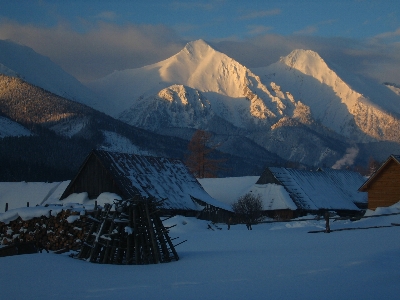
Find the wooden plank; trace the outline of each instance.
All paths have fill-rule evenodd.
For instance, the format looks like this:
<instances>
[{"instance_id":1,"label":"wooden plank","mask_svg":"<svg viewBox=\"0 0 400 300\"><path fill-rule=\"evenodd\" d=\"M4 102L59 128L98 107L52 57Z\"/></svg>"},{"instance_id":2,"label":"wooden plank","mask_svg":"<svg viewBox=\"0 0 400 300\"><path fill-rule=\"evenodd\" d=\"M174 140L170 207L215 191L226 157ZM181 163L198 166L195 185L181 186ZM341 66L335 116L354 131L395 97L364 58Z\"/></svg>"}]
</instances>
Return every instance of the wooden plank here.
<instances>
[{"instance_id":1,"label":"wooden plank","mask_svg":"<svg viewBox=\"0 0 400 300\"><path fill-rule=\"evenodd\" d=\"M133 242L134 236L134 232L131 234L127 233L127 243L126 260L127 264L132 264L133 262L133 252L134 240ZM133 209L134 209L131 204L128 209L129 209L129 221L128 225L131 229L134 227L133 222L134 222L133 217Z\"/></svg>"},{"instance_id":2,"label":"wooden plank","mask_svg":"<svg viewBox=\"0 0 400 300\"><path fill-rule=\"evenodd\" d=\"M398 225L386 225L378 226L362 227L346 228L334 229L332 230L331 228L330 232L346 231L353 230L360 230L384 228L392 227L396 226L400 226L400 224ZM314 231L308 231L308 233L325 233L325 230L316 230Z\"/></svg>"},{"instance_id":3,"label":"wooden plank","mask_svg":"<svg viewBox=\"0 0 400 300\"><path fill-rule=\"evenodd\" d=\"M80 252L78 255L78 258L85 259L89 256L88 255L92 248L92 246L88 247L86 247L84 246L92 245L92 243L91 239L93 239L93 236L92 235L97 228L99 224L100 223L94 222L93 222L88 233L87 234ZM96 220L99 216L101 212L101 209L98 209L95 213L95 218Z\"/></svg>"},{"instance_id":4,"label":"wooden plank","mask_svg":"<svg viewBox=\"0 0 400 300\"><path fill-rule=\"evenodd\" d=\"M135 259L135 263L138 264L139 262L139 239L136 237L138 232L138 224L137 211L137 207L135 207L135 209L133 211L133 222L134 234L135 240L134 238Z\"/></svg>"},{"instance_id":5,"label":"wooden plank","mask_svg":"<svg viewBox=\"0 0 400 300\"><path fill-rule=\"evenodd\" d=\"M153 223L150 216L149 212L148 203L149 202L145 201L145 208L146 218L148 222L148 226L150 235L152 248L153 256L155 263L159 263L160 261L158 247L155 238Z\"/></svg>"},{"instance_id":6,"label":"wooden plank","mask_svg":"<svg viewBox=\"0 0 400 300\"><path fill-rule=\"evenodd\" d=\"M104 255L104 258L100 261L103 263L108 263L109 261L109 257L111 250L111 245L114 239L115 238L111 237L111 240L107 241L105 247L106 247ZM115 224L112 220L110 223L109 231L108 229L108 234L111 235L114 229L115 225ZM114 212L113 215L113 220L116 216L116 212Z\"/></svg>"}]
</instances>

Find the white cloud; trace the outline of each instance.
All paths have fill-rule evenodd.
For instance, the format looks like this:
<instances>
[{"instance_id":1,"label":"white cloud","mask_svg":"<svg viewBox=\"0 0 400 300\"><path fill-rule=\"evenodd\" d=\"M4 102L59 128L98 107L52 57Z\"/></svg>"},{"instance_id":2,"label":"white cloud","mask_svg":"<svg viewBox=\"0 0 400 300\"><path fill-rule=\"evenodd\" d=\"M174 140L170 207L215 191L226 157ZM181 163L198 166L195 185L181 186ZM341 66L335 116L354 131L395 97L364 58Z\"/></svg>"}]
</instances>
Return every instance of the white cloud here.
<instances>
[{"instance_id":1,"label":"white cloud","mask_svg":"<svg viewBox=\"0 0 400 300\"><path fill-rule=\"evenodd\" d=\"M310 25L305 28L298 31L294 32L294 34L303 35L313 34L314 33L318 31L318 27L316 26Z\"/></svg>"},{"instance_id":2,"label":"white cloud","mask_svg":"<svg viewBox=\"0 0 400 300\"><path fill-rule=\"evenodd\" d=\"M375 37L372 38L374 39L380 40L385 39L392 39L400 37L400 28L399 28L394 31L390 32L385 32L375 36Z\"/></svg>"},{"instance_id":3,"label":"white cloud","mask_svg":"<svg viewBox=\"0 0 400 300\"><path fill-rule=\"evenodd\" d=\"M161 25L129 25L119 26L101 22L89 28L83 33L77 32L65 25L61 25L51 28L44 28L8 22L2 22L0 26L0 39L9 39L32 48L37 52L50 58L55 62L62 66L64 70L84 81L107 75L115 70L139 67L165 59L179 51L183 47L184 43L171 28Z\"/></svg>"},{"instance_id":4,"label":"white cloud","mask_svg":"<svg viewBox=\"0 0 400 300\"><path fill-rule=\"evenodd\" d=\"M257 35L264 34L271 30L272 28L272 27L260 25L250 25L246 27L248 28L248 34L252 36Z\"/></svg>"},{"instance_id":5,"label":"white cloud","mask_svg":"<svg viewBox=\"0 0 400 300\"><path fill-rule=\"evenodd\" d=\"M0 39L9 39L33 48L37 52L50 58L68 72L83 81L87 81L104 76L116 70L140 67L163 60L179 52L187 41L179 35L176 30L164 25L136 25L132 24L116 25L105 22L87 23L84 32L78 32L65 23L61 23L55 27L48 28L22 24L3 20L0 24ZM277 61L281 56L285 56L295 49L310 49L316 51L328 62L340 66L346 70L371 77L381 82L386 81L400 84L400 43L387 42L385 38L398 35L399 31L383 34L368 40L361 40L341 38L325 38L312 35L298 35L285 36L267 33L272 29L267 26L250 26L249 28L250 37L243 39L233 37L212 41L208 41L220 51L237 60L245 66L250 67L266 66ZM103 17L113 17L112 13L104 13Z\"/></svg>"}]
</instances>

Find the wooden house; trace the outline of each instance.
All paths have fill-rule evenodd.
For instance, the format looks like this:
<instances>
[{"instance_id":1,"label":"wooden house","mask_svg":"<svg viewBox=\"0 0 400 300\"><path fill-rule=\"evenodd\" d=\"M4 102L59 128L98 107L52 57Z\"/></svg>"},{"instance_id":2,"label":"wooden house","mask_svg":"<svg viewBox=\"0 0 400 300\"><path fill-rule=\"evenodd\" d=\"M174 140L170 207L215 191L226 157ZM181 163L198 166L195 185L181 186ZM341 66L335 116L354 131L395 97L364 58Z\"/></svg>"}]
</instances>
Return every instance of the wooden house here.
<instances>
[{"instance_id":1,"label":"wooden house","mask_svg":"<svg viewBox=\"0 0 400 300\"><path fill-rule=\"evenodd\" d=\"M108 192L117 194L123 199L129 199L139 195L146 198L151 197L163 201L162 208L164 214L174 214L191 215L215 221L227 220L232 212L230 206L220 202L211 197L202 187L181 161L176 159L137 155L125 153L111 152L99 150L93 150L87 157L81 166L77 174L67 187L60 198L61 201L72 194L87 192L89 199L96 199L101 193Z\"/></svg>"},{"instance_id":2,"label":"wooden house","mask_svg":"<svg viewBox=\"0 0 400 300\"><path fill-rule=\"evenodd\" d=\"M274 218L287 219L308 213L319 213L326 210L334 210L339 213L348 214L356 213L367 206L367 198L365 194L358 191L358 188L366 179L358 173L347 170L320 169L316 171L299 170L286 168L270 167L265 169L261 176L257 177L253 176L232 178L204 179L199 180L202 185L205 189L212 197L230 205L240 197L248 193L259 196L263 205L264 215ZM224 186L223 192L217 187Z\"/></svg>"},{"instance_id":3,"label":"wooden house","mask_svg":"<svg viewBox=\"0 0 400 300\"><path fill-rule=\"evenodd\" d=\"M357 212L366 207L367 200L365 196L359 192L357 187L364 181L364 177L359 173L347 170L325 169L320 169L313 171L274 167L270 167L265 170L256 183L258 185L274 184L283 187L296 207L297 214L318 212L332 210L344 214Z\"/></svg>"},{"instance_id":4,"label":"wooden house","mask_svg":"<svg viewBox=\"0 0 400 300\"><path fill-rule=\"evenodd\" d=\"M392 205L400 201L400 155L390 155L388 159L369 177L359 189L359 191L368 193L368 208L373 210L379 207L387 207Z\"/></svg>"}]
</instances>

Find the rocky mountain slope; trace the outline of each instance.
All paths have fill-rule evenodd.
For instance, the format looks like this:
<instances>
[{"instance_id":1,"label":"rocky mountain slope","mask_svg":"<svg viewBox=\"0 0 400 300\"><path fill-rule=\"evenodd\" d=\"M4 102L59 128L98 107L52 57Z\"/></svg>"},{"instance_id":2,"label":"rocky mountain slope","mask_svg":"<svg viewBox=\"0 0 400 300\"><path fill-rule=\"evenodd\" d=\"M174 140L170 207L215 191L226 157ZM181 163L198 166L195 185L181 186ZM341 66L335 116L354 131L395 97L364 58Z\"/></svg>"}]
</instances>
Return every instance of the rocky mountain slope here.
<instances>
[{"instance_id":1,"label":"rocky mountain slope","mask_svg":"<svg viewBox=\"0 0 400 300\"><path fill-rule=\"evenodd\" d=\"M0 74L0 163L2 167L0 171L0 181L42 181L67 180L72 178L88 153L94 148L138 154L178 158L184 160L187 150L187 140L161 135L134 127L80 103L63 98L26 82L19 78ZM216 151L216 157L228 160L232 169L222 170L220 175L243 175L251 172L255 173L260 172L259 162L256 158L248 157L243 158ZM279 158L262 150L259 155L265 164L273 159L282 162Z\"/></svg>"},{"instance_id":2,"label":"rocky mountain slope","mask_svg":"<svg viewBox=\"0 0 400 300\"><path fill-rule=\"evenodd\" d=\"M117 71L88 85L88 89L48 59L27 48L8 41L0 41L0 73L34 84L59 96L65 96L64 100L53 100L41 105L40 121L36 116L35 107L28 103L29 95L24 94L14 112L0 115L2 124L24 125L27 131L3 130L3 136L29 134L32 122L67 138L98 136L101 146L120 151L143 151L150 154L171 155L168 151L183 153L189 140L196 128L213 132L213 144L219 144L218 150L236 159L229 175L258 171L268 164L290 161L309 166L342 167L358 164L365 165L371 156L378 160L383 160L391 153L400 151L399 124L400 98L396 84L381 85L341 71L340 67L331 65L311 50L296 50L272 65L251 70L200 40L187 44L179 53L161 62L136 69ZM117 133L111 128L122 127L127 131L142 129L142 136L149 136L147 142L140 145L132 142L132 137ZM174 136L179 138L173 149L157 141L162 140L168 145ZM98 110L95 114L85 105L76 112L74 107L81 102ZM63 102L66 98L76 100L66 111ZM53 107L57 102L57 109L45 115L46 107ZM101 119L101 129L97 128L97 119ZM118 125L108 125L116 122L113 118L120 119ZM25 113L24 122L17 121Z\"/></svg>"},{"instance_id":3,"label":"rocky mountain slope","mask_svg":"<svg viewBox=\"0 0 400 300\"><path fill-rule=\"evenodd\" d=\"M356 142L363 142L384 140L400 142L399 130L400 126L400 97L390 91L383 85L374 84L373 90L370 86L366 89L366 84L354 76L347 76L354 87L342 80L325 62L317 53L309 50L295 50L286 57L268 67L254 70L264 82L270 82L279 85L281 91L290 91L293 98L298 100L308 107L314 120L318 120L323 125Z\"/></svg>"},{"instance_id":4,"label":"rocky mountain slope","mask_svg":"<svg viewBox=\"0 0 400 300\"><path fill-rule=\"evenodd\" d=\"M108 99L107 112L129 124L164 134L184 137L187 128L200 128L213 131L222 144L228 141L227 137L238 137L249 140L267 150L278 154L285 159L297 161L309 165L323 165L332 166L345 155L348 149L360 149L358 143L380 142L378 141L400 143L400 97L384 85L370 84L350 74L346 74L347 83L315 52L308 50L296 50L271 66L250 70L233 59L214 49L201 39L187 44L179 53L159 63L132 70L117 71L88 85L91 89ZM357 151L359 159L365 162L367 154Z\"/></svg>"}]
</instances>

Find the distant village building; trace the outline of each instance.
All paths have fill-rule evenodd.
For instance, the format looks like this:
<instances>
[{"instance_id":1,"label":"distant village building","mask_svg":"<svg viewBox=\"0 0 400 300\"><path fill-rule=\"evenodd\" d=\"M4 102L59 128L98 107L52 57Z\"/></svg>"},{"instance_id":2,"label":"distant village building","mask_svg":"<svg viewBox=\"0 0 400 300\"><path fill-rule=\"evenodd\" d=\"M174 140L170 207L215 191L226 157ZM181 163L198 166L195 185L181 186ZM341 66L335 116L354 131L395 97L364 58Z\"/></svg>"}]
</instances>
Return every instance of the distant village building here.
<instances>
[{"instance_id":1,"label":"distant village building","mask_svg":"<svg viewBox=\"0 0 400 300\"><path fill-rule=\"evenodd\" d=\"M234 179L205 179L199 180L207 192L216 199L231 204L245 194L249 193L259 195L263 204L264 214L270 217L279 218L291 218L308 213L319 213L326 210L333 210L339 213L353 213L359 211L367 206L367 199L366 195L358 191L358 187L366 180L361 174L347 170L321 169L314 171L301 170L275 167L269 167L264 171L260 177L246 177ZM230 195L223 195L213 188L215 185L225 185L225 190L231 190ZM232 181L232 186L226 187ZM221 180L218 184L215 180Z\"/></svg>"},{"instance_id":2,"label":"distant village building","mask_svg":"<svg viewBox=\"0 0 400 300\"><path fill-rule=\"evenodd\" d=\"M400 201L400 155L390 155L386 161L371 175L359 189L359 191L368 193L368 209L374 210L378 207L387 207L392 205Z\"/></svg>"},{"instance_id":3,"label":"distant village building","mask_svg":"<svg viewBox=\"0 0 400 300\"><path fill-rule=\"evenodd\" d=\"M29 206L32 207L38 205L44 205L48 203L52 203L57 202L69 183L69 181L57 182L26 182L0 182L0 213L6 212L6 206L8 210Z\"/></svg>"},{"instance_id":4,"label":"distant village building","mask_svg":"<svg viewBox=\"0 0 400 300\"><path fill-rule=\"evenodd\" d=\"M256 184L270 184L272 183L283 186L296 206L298 211L303 212L311 212L329 210L340 212L350 211L354 212L366 207L367 199L363 194L358 191L360 184L366 179L359 173L347 170L325 169L319 169L315 171L302 170L285 168L270 167L265 170Z\"/></svg>"},{"instance_id":5,"label":"distant village building","mask_svg":"<svg viewBox=\"0 0 400 300\"><path fill-rule=\"evenodd\" d=\"M136 155L132 154L97 150L93 150L87 157L81 166L77 174L67 187L60 198L61 201L72 194L87 192L89 199L95 199L102 193L106 192L115 193L123 199L129 199L138 195L146 198L151 197L163 201L162 207L163 213L189 215L196 216L200 218L221 222L228 219L232 212L231 207L214 199L208 194L180 160L168 158Z\"/></svg>"}]
</instances>

